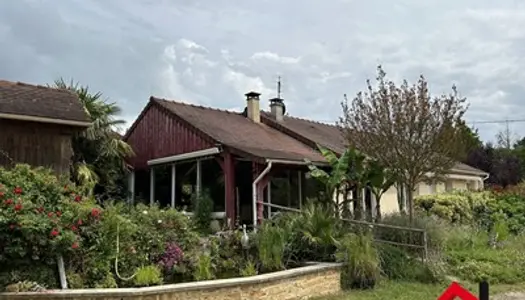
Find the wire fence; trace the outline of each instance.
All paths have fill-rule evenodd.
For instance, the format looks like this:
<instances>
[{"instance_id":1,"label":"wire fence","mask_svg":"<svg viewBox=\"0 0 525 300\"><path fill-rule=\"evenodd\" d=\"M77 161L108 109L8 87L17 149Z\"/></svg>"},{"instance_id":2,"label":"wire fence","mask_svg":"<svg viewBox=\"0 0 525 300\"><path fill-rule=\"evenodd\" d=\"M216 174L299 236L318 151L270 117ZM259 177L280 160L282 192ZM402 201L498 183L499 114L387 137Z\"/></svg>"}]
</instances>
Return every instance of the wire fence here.
<instances>
[{"instance_id":1,"label":"wire fence","mask_svg":"<svg viewBox=\"0 0 525 300\"><path fill-rule=\"evenodd\" d=\"M350 226L349 231L359 232L368 231L372 233L374 242L381 244L384 244L411 249L416 253L420 255L423 261L427 261L428 257L428 238L426 230L418 228L399 226L387 224L340 218L342 221ZM259 201L258 203L269 208L274 208L280 211L302 213L301 209L293 208Z\"/></svg>"}]
</instances>

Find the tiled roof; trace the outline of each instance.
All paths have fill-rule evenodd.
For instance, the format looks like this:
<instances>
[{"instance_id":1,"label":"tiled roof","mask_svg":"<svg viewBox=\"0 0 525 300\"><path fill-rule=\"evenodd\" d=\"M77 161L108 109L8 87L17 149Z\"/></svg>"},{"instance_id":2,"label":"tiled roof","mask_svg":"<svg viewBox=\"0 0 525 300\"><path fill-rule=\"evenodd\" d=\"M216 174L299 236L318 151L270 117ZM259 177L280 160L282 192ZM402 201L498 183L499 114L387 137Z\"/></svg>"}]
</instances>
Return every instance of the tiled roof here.
<instances>
[{"instance_id":1,"label":"tiled roof","mask_svg":"<svg viewBox=\"0 0 525 300\"><path fill-rule=\"evenodd\" d=\"M290 131L314 143L325 147L337 153L341 153L345 150L346 146L345 140L341 129L337 126L288 116L284 116L283 121L277 122L270 112L261 112L262 122L269 124L272 127L286 131ZM488 173L463 163L458 163L454 166L453 171L478 175L484 175Z\"/></svg>"},{"instance_id":2,"label":"tiled roof","mask_svg":"<svg viewBox=\"0 0 525 300\"><path fill-rule=\"evenodd\" d=\"M307 159L313 162L324 162L324 158L315 150L287 135L262 123L255 123L240 113L215 109L156 98L153 97L149 100L158 104L206 134L219 143L252 155L261 158L301 161Z\"/></svg>"},{"instance_id":3,"label":"tiled roof","mask_svg":"<svg viewBox=\"0 0 525 300\"><path fill-rule=\"evenodd\" d=\"M488 173L479 169L475 168L463 163L457 163L454 167L453 169L456 171L463 173L472 174L483 175L487 175Z\"/></svg>"},{"instance_id":4,"label":"tiled roof","mask_svg":"<svg viewBox=\"0 0 525 300\"><path fill-rule=\"evenodd\" d=\"M37 117L61 120L84 122L89 122L88 117L76 94L72 92L48 87L33 85L17 82L13 82L0 80L0 113L7 114Z\"/></svg>"},{"instance_id":5,"label":"tiled roof","mask_svg":"<svg viewBox=\"0 0 525 300\"><path fill-rule=\"evenodd\" d=\"M329 149L337 153L341 153L345 151L346 145L341 129L337 126L289 116L284 116L284 120L281 122L277 122L270 112L261 112L261 115L264 121L268 120L270 125L276 128L281 126L313 142Z\"/></svg>"}]
</instances>

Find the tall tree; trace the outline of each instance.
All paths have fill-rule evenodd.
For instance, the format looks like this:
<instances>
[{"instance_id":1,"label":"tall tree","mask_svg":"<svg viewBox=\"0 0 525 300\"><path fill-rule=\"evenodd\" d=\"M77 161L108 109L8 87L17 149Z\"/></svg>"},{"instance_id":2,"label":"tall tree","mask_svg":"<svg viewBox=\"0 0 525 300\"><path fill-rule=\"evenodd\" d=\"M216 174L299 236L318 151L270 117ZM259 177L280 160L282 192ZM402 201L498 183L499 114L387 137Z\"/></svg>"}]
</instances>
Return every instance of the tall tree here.
<instances>
[{"instance_id":1,"label":"tall tree","mask_svg":"<svg viewBox=\"0 0 525 300\"><path fill-rule=\"evenodd\" d=\"M380 164L395 173L397 179L407 187L407 203L411 220L413 216L413 193L417 184L428 179L426 175L431 174L438 178L446 174L465 153L466 146L465 139L462 133L462 118L467 108L466 99L458 97L456 87L452 87L452 93L435 98L430 97L427 81L422 75L415 85L411 85L405 80L399 87L393 82L386 79L386 74L380 65L377 69L377 86L373 86L369 79L367 83L367 91L358 93L356 97L350 102L346 96L342 103L343 115L340 121L345 133L349 145L358 149L378 160Z\"/></svg>"},{"instance_id":2,"label":"tall tree","mask_svg":"<svg viewBox=\"0 0 525 300\"><path fill-rule=\"evenodd\" d=\"M125 158L133 154L131 147L123 141L117 131L125 122L117 117L121 110L116 104L103 98L100 92L92 93L87 86L82 86L72 81L67 83L61 78L54 82L54 87L75 92L90 118L92 125L86 130L74 136L72 145L74 154L71 173L74 180L88 187L101 197L121 196L125 194L123 181L125 174Z\"/></svg>"}]
</instances>

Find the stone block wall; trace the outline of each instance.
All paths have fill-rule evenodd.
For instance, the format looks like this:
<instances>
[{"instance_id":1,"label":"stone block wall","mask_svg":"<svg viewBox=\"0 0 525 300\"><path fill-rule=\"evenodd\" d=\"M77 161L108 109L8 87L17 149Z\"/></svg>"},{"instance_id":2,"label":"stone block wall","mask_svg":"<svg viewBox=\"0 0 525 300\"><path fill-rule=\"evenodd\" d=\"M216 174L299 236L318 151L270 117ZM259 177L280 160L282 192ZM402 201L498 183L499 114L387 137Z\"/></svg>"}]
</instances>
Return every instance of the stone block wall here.
<instances>
[{"instance_id":1,"label":"stone block wall","mask_svg":"<svg viewBox=\"0 0 525 300\"><path fill-rule=\"evenodd\" d=\"M102 289L68 290L62 291L49 291L41 293L0 293L0 300L109 300L235 300L271 300L275 299L282 300L304 299L338 293L340 289L340 264L317 264L304 267L278 272L248 277L185 283L142 288Z\"/></svg>"}]
</instances>

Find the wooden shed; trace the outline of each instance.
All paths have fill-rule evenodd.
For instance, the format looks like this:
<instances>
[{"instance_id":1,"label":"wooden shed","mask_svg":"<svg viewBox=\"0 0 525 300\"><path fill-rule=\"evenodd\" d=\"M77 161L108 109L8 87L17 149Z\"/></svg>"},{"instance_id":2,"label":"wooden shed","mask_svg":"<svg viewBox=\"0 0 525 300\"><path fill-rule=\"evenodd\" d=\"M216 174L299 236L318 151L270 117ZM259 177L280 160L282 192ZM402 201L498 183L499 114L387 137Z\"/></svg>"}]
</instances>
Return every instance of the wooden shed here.
<instances>
[{"instance_id":1,"label":"wooden shed","mask_svg":"<svg viewBox=\"0 0 525 300\"><path fill-rule=\"evenodd\" d=\"M7 167L17 163L25 163L35 166L42 166L51 168L60 174L68 173L72 155L72 138L73 134L90 126L89 118L84 108L75 93L69 91L17 82L0 81L0 166Z\"/></svg>"}]
</instances>

